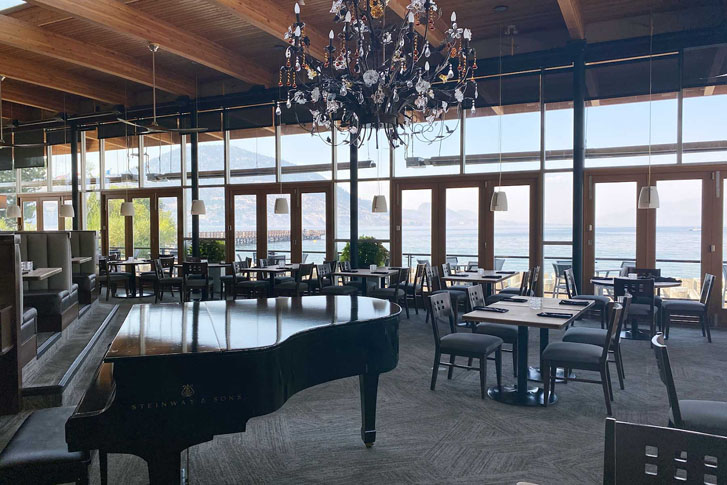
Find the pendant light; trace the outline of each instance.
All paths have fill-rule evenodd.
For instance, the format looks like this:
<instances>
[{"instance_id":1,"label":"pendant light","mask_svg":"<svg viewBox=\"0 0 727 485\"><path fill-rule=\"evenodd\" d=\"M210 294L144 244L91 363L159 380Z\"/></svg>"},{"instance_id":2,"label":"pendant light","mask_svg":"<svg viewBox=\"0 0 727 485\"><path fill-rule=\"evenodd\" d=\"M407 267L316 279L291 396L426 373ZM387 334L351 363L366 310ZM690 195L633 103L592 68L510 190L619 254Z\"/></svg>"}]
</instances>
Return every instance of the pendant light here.
<instances>
[{"instance_id":1,"label":"pendant light","mask_svg":"<svg viewBox=\"0 0 727 485\"><path fill-rule=\"evenodd\" d=\"M655 209L659 208L659 195L656 185L651 186L651 161L652 139L652 71L653 49L653 14L650 14L650 46L649 69L649 133L648 156L648 173L647 186L642 187L639 194L638 203L638 209Z\"/></svg>"},{"instance_id":2,"label":"pendant light","mask_svg":"<svg viewBox=\"0 0 727 485\"><path fill-rule=\"evenodd\" d=\"M72 205L68 204L63 204L60 208L60 217L68 218L72 218L75 217L75 211Z\"/></svg>"},{"instance_id":3,"label":"pendant light","mask_svg":"<svg viewBox=\"0 0 727 485\"><path fill-rule=\"evenodd\" d=\"M21 213L20 208L17 204L9 205L6 211L6 216L7 218L16 219L21 217Z\"/></svg>"},{"instance_id":4,"label":"pendant light","mask_svg":"<svg viewBox=\"0 0 727 485\"><path fill-rule=\"evenodd\" d=\"M202 200L194 200L192 201L191 210L191 214L194 216L205 215L206 213L206 209L205 202Z\"/></svg>"},{"instance_id":5,"label":"pendant light","mask_svg":"<svg viewBox=\"0 0 727 485\"><path fill-rule=\"evenodd\" d=\"M500 28L499 49L499 102L498 125L499 168L499 179L498 186L493 193L490 206L490 211L508 211L507 193L500 190L502 179L502 114L503 110L502 105L502 47L501 30Z\"/></svg>"},{"instance_id":6,"label":"pendant light","mask_svg":"<svg viewBox=\"0 0 727 485\"><path fill-rule=\"evenodd\" d=\"M135 216L135 209L133 203L134 202L126 201L121 204L121 206L120 211L121 215L127 217L131 217Z\"/></svg>"},{"instance_id":7,"label":"pendant light","mask_svg":"<svg viewBox=\"0 0 727 485\"><path fill-rule=\"evenodd\" d=\"M280 215L285 214L289 214L289 207L288 200L283 197L279 197L275 199L274 209L274 213Z\"/></svg>"}]
</instances>

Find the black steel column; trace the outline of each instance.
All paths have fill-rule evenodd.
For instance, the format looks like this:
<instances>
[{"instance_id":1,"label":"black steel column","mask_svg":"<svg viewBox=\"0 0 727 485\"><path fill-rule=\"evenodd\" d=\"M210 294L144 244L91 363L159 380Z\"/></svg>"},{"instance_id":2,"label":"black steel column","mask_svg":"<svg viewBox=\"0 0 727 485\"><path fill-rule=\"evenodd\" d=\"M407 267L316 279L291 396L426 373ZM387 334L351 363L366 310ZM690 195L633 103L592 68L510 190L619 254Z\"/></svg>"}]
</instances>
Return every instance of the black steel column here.
<instances>
[{"instance_id":1,"label":"black steel column","mask_svg":"<svg viewBox=\"0 0 727 485\"><path fill-rule=\"evenodd\" d=\"M199 180L198 157L198 145L199 137L198 133L194 132L191 135L191 201L199 200ZM192 254L195 258L200 256L199 245L199 215L192 215ZM196 106L192 108L191 117L192 128L198 128L198 115ZM191 210L190 206L187 210Z\"/></svg>"},{"instance_id":2,"label":"black steel column","mask_svg":"<svg viewBox=\"0 0 727 485\"><path fill-rule=\"evenodd\" d=\"M357 135L352 134L350 138L350 229L350 260L352 268L358 268L358 201L358 148Z\"/></svg>"},{"instance_id":3,"label":"black steel column","mask_svg":"<svg viewBox=\"0 0 727 485\"><path fill-rule=\"evenodd\" d=\"M573 230L572 238L573 242L572 258L573 264L573 271L578 289L583 287L583 252L584 228L583 205L584 183L585 141L585 99L586 93L585 70L585 41L578 41L574 46L573 97L574 108L573 121L574 125L573 152Z\"/></svg>"},{"instance_id":4,"label":"black steel column","mask_svg":"<svg viewBox=\"0 0 727 485\"><path fill-rule=\"evenodd\" d=\"M79 179L78 174L79 170L78 149L80 134L77 123L71 121L70 126L70 142L72 171L71 178L72 190L71 188L72 206L74 211L74 215L72 223L73 230L80 230L79 222L81 217L81 210L79 192Z\"/></svg>"}]
</instances>

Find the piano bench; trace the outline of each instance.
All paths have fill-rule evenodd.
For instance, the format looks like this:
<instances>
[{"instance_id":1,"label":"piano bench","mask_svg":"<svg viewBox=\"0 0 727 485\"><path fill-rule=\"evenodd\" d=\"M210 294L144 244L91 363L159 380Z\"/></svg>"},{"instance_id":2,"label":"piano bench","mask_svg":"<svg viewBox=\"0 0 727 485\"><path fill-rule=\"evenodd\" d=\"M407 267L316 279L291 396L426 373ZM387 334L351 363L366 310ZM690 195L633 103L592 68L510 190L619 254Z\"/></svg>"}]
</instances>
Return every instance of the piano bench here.
<instances>
[{"instance_id":1,"label":"piano bench","mask_svg":"<svg viewBox=\"0 0 727 485\"><path fill-rule=\"evenodd\" d=\"M74 482L81 484L89 484L89 467L92 455L88 452L69 452L65 438L65 424L76 407L70 406L36 410L22 424L0 455L0 483L17 484L36 484L41 485Z\"/></svg>"}]
</instances>

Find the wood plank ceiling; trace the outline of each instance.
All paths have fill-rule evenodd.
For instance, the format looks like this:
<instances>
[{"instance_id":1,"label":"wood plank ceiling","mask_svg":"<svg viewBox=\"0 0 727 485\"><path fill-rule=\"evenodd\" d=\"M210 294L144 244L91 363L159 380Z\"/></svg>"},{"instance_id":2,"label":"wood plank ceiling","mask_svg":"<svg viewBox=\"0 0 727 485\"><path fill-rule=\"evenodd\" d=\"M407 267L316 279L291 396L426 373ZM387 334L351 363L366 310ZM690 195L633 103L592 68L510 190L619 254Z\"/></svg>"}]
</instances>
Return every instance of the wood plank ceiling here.
<instances>
[{"instance_id":1,"label":"wood plank ceiling","mask_svg":"<svg viewBox=\"0 0 727 485\"><path fill-rule=\"evenodd\" d=\"M284 50L283 31L293 18L294 0L27 0L26 4L0 12L0 75L6 75L3 115L19 119L48 117L54 112L85 113L118 105L146 104L151 101L151 55L148 49L148 42L160 43L156 66L160 101L173 100L180 96L205 96L247 91L255 86L274 86ZM572 38L607 40L644 35L650 12L654 14L656 32L663 32L714 26L725 20L723 0L439 0L442 16L437 25L446 29L452 11L456 11L460 25L471 27L480 58L498 55L498 40L506 30L517 32L516 37L507 40L507 53L517 53L563 46ZM315 46L314 54L320 57L331 26L330 0L306 0L302 12ZM409 0L389 0L388 18L398 22L406 10Z\"/></svg>"}]
</instances>

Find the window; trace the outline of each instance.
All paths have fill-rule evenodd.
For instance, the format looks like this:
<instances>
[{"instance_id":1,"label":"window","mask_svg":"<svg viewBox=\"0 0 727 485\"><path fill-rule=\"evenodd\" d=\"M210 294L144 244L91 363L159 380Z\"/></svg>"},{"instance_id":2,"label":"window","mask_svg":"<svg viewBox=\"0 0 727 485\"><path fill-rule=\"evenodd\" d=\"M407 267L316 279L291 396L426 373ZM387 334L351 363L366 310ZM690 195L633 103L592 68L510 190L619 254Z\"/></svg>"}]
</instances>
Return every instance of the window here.
<instances>
[{"instance_id":1,"label":"window","mask_svg":"<svg viewBox=\"0 0 727 485\"><path fill-rule=\"evenodd\" d=\"M366 136L358 150L358 179L375 178L388 178L390 173L390 148L388 139L383 131L379 131ZM342 180L346 180L350 178L350 145L342 142L348 138L345 133L336 133L336 147L338 171L337 177Z\"/></svg>"},{"instance_id":2,"label":"window","mask_svg":"<svg viewBox=\"0 0 727 485\"><path fill-rule=\"evenodd\" d=\"M229 144L230 170L230 183L256 183L275 182L276 173L275 130L272 126L265 128L254 128L229 131L230 140Z\"/></svg>"},{"instance_id":3,"label":"window","mask_svg":"<svg viewBox=\"0 0 727 485\"><path fill-rule=\"evenodd\" d=\"M127 137L109 138L104 141L105 185L107 189L129 188L138 187L139 183L139 156L138 137L134 136Z\"/></svg>"},{"instance_id":4,"label":"window","mask_svg":"<svg viewBox=\"0 0 727 485\"><path fill-rule=\"evenodd\" d=\"M33 167L31 168L25 168L21 169L21 190L23 193L42 192L47 192L47 171L46 167Z\"/></svg>"},{"instance_id":5,"label":"window","mask_svg":"<svg viewBox=\"0 0 727 485\"><path fill-rule=\"evenodd\" d=\"M144 141L144 167L143 174L145 187L178 186L181 184L181 135L170 133L158 133L151 135L145 135L143 139Z\"/></svg>"},{"instance_id":6,"label":"window","mask_svg":"<svg viewBox=\"0 0 727 485\"><path fill-rule=\"evenodd\" d=\"M71 191L72 163L70 149L70 145L54 145L50 147L51 156L50 161L52 190L62 192Z\"/></svg>"},{"instance_id":7,"label":"window","mask_svg":"<svg viewBox=\"0 0 727 485\"><path fill-rule=\"evenodd\" d=\"M499 266L498 260L502 260L502 270L526 271L529 269L530 239L530 185L518 185L516 186L508 186L496 187L496 190L506 192L508 201L508 210L494 212L494 242L495 266ZM509 284L520 284L512 279Z\"/></svg>"},{"instance_id":8,"label":"window","mask_svg":"<svg viewBox=\"0 0 727 485\"><path fill-rule=\"evenodd\" d=\"M542 273L544 293L556 293L556 268L555 264L563 265L572 260L572 184L573 176L572 173L544 173L544 240ZM562 287L557 293L562 294ZM563 284L562 277L558 283Z\"/></svg>"},{"instance_id":9,"label":"window","mask_svg":"<svg viewBox=\"0 0 727 485\"><path fill-rule=\"evenodd\" d=\"M85 176L86 190L91 191L99 189L100 179L100 157L99 142L97 138L96 131L91 132L84 132L85 140Z\"/></svg>"},{"instance_id":10,"label":"window","mask_svg":"<svg viewBox=\"0 0 727 485\"><path fill-rule=\"evenodd\" d=\"M224 260L225 234L225 191L224 187L203 187L199 189L199 198L205 202L206 214L199 217L200 242L208 246L218 254L222 254ZM186 207L186 233L185 238L191 239L192 235L192 215L189 209L191 206L191 189L185 189ZM203 250L203 257L206 256Z\"/></svg>"},{"instance_id":11,"label":"window","mask_svg":"<svg viewBox=\"0 0 727 485\"><path fill-rule=\"evenodd\" d=\"M724 114L727 110L727 86L712 86L705 88L696 88L684 90L683 109L683 163L727 162L727 151L724 144L727 139L727 123L724 118Z\"/></svg>"},{"instance_id":12,"label":"window","mask_svg":"<svg viewBox=\"0 0 727 485\"><path fill-rule=\"evenodd\" d=\"M394 150L394 167L396 177L427 176L460 173L461 149L461 127L456 110L452 109L449 115L454 119L432 123L413 123L413 135L409 129L403 139L406 144Z\"/></svg>"},{"instance_id":13,"label":"window","mask_svg":"<svg viewBox=\"0 0 727 485\"><path fill-rule=\"evenodd\" d=\"M100 194L97 192L89 192L85 194L85 206L86 210L85 219L85 230L96 230L100 239L101 222L100 199Z\"/></svg>"},{"instance_id":14,"label":"window","mask_svg":"<svg viewBox=\"0 0 727 485\"><path fill-rule=\"evenodd\" d=\"M311 134L308 127L302 127L298 125L283 125L281 129L281 160L282 182L299 181L331 180L332 176L332 148L330 144L330 133L319 133Z\"/></svg>"},{"instance_id":15,"label":"window","mask_svg":"<svg viewBox=\"0 0 727 485\"><path fill-rule=\"evenodd\" d=\"M545 147L546 151L545 164L545 169L557 169L572 168L573 132L573 102L565 102L563 103L550 103L545 105Z\"/></svg>"},{"instance_id":16,"label":"window","mask_svg":"<svg viewBox=\"0 0 727 485\"><path fill-rule=\"evenodd\" d=\"M446 256L457 258L457 263L466 263L478 260L478 249L479 205L479 187L465 187L461 188L446 188Z\"/></svg>"},{"instance_id":17,"label":"window","mask_svg":"<svg viewBox=\"0 0 727 485\"><path fill-rule=\"evenodd\" d=\"M224 139L223 132L212 132L198 134L198 158L199 180L200 185L210 185L223 184L225 168ZM191 176L191 164L192 160L191 149L191 135L186 136L186 161L187 175L188 181Z\"/></svg>"},{"instance_id":18,"label":"window","mask_svg":"<svg viewBox=\"0 0 727 485\"><path fill-rule=\"evenodd\" d=\"M390 210L389 191L389 181L361 181L359 185L359 208L358 212L359 224L359 237L369 236L384 241L388 241L390 237L389 232L389 212L383 213L375 213L371 211L374 195L385 195L387 199L387 206ZM350 239L350 184L346 182L336 184L336 215L337 219L336 230L336 239L346 241Z\"/></svg>"}]
</instances>

